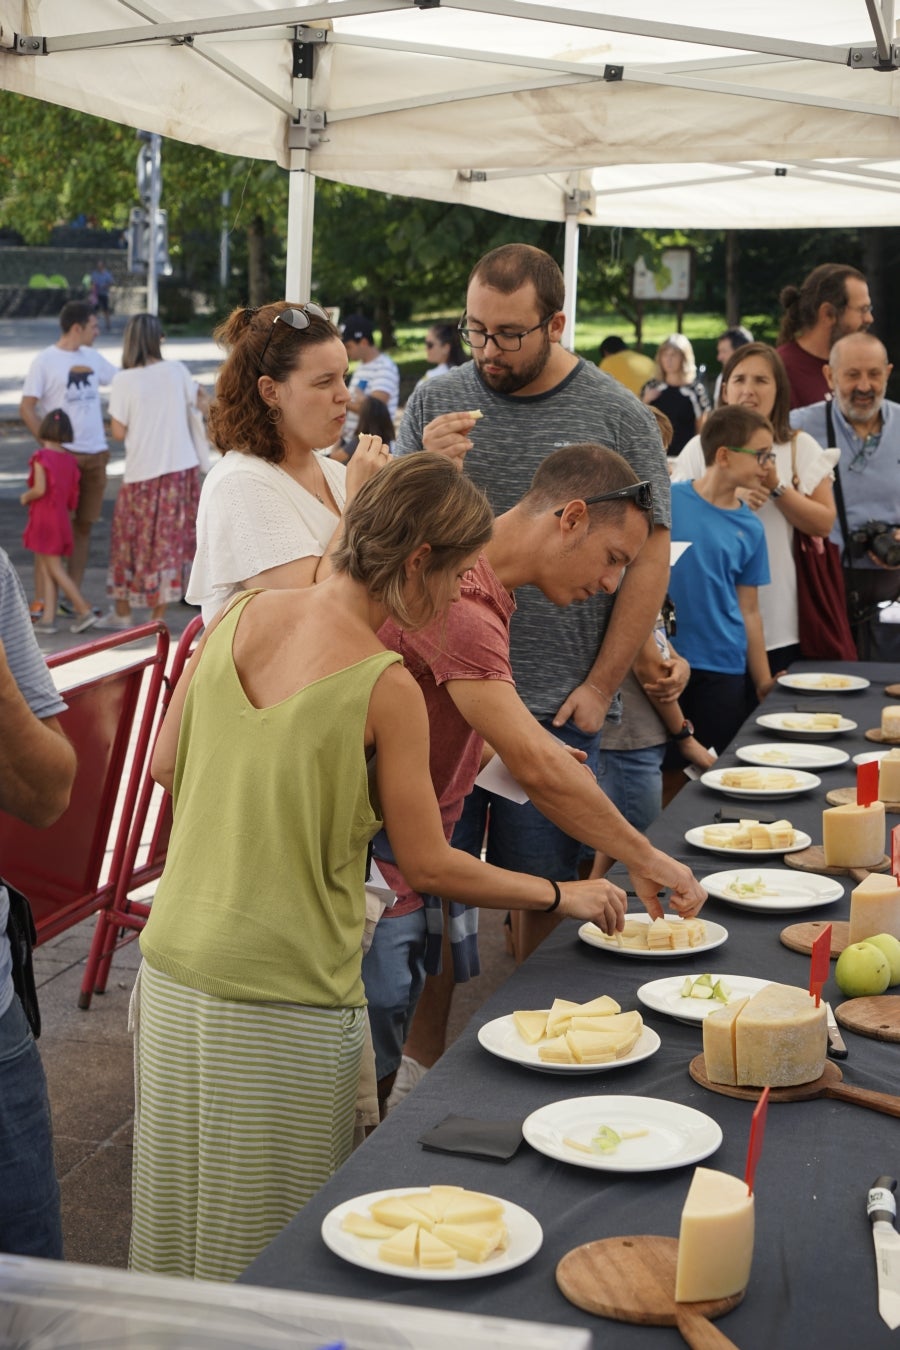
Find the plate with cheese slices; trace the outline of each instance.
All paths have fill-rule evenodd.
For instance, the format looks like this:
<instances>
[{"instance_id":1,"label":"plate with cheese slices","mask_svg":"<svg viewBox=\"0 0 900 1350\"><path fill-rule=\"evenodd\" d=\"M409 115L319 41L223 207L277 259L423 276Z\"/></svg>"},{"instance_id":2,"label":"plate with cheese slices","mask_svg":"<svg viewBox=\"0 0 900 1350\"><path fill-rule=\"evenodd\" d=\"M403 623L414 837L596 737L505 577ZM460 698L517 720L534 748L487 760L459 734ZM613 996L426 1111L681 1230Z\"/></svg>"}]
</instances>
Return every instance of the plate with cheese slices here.
<instances>
[{"instance_id":1,"label":"plate with cheese slices","mask_svg":"<svg viewBox=\"0 0 900 1350\"><path fill-rule=\"evenodd\" d=\"M789 739L808 740L828 740L833 736L843 734L857 729L858 723L837 713L819 712L808 713L792 712L772 714L764 714L756 718L756 725L769 732L773 731Z\"/></svg>"},{"instance_id":2,"label":"plate with cheese slices","mask_svg":"<svg viewBox=\"0 0 900 1350\"><path fill-rule=\"evenodd\" d=\"M736 757L747 764L784 769L799 769L814 772L823 769L840 766L849 760L848 752L829 746L814 744L797 743L774 743L736 747Z\"/></svg>"},{"instance_id":3,"label":"plate with cheese slices","mask_svg":"<svg viewBox=\"0 0 900 1350\"><path fill-rule=\"evenodd\" d=\"M821 779L814 774L799 770L777 767L740 766L708 770L701 775L701 783L708 788L736 798L764 798L768 799L790 797L810 791L821 785Z\"/></svg>"},{"instance_id":4,"label":"plate with cheese slices","mask_svg":"<svg viewBox=\"0 0 900 1350\"><path fill-rule=\"evenodd\" d=\"M492 1276L522 1265L537 1253L544 1241L541 1226L527 1210L507 1200L455 1186L434 1186L426 1188L402 1187L368 1193L339 1204L322 1220L321 1237L330 1250L346 1261L369 1270L406 1279L452 1281Z\"/></svg>"},{"instance_id":5,"label":"plate with cheese slices","mask_svg":"<svg viewBox=\"0 0 900 1350\"><path fill-rule=\"evenodd\" d=\"M566 1000L555 1000L554 1009L562 1005L567 1016L548 1027L547 1020L555 1010L538 1010L511 1014L495 1019L479 1028L478 1039L484 1049L498 1057L541 1072L568 1074L602 1072L638 1063L654 1054L661 1044L658 1033L643 1024L640 1012L636 1011L599 1016L583 1015L584 1005L569 1004Z\"/></svg>"},{"instance_id":6,"label":"plate with cheese slices","mask_svg":"<svg viewBox=\"0 0 900 1350\"><path fill-rule=\"evenodd\" d=\"M719 872L703 879L702 884L709 894L717 899L743 909L781 913L810 909L833 903L844 896L844 887L835 878L785 869L745 868Z\"/></svg>"},{"instance_id":7,"label":"plate with cheese slices","mask_svg":"<svg viewBox=\"0 0 900 1350\"><path fill-rule=\"evenodd\" d=\"M785 674L777 677L778 684L788 689L804 692L838 694L843 693L858 692L870 687L870 681L864 677L826 672L803 672L795 674Z\"/></svg>"},{"instance_id":8,"label":"plate with cheese slices","mask_svg":"<svg viewBox=\"0 0 900 1350\"><path fill-rule=\"evenodd\" d=\"M679 976L667 977L649 982L638 988L637 997L648 1008L686 1023L700 1023L712 1012L738 999L749 997L767 984L767 980L746 976L716 973L712 975L705 975L695 978Z\"/></svg>"},{"instance_id":9,"label":"plate with cheese slices","mask_svg":"<svg viewBox=\"0 0 900 1350\"><path fill-rule=\"evenodd\" d=\"M606 934L592 922L585 923L578 930L578 937L587 944L618 956L641 959L682 958L711 950L723 944L728 938L727 930L719 924L700 918L685 919L670 917L653 920L646 912L626 916L624 929L611 935Z\"/></svg>"},{"instance_id":10,"label":"plate with cheese slices","mask_svg":"<svg viewBox=\"0 0 900 1350\"><path fill-rule=\"evenodd\" d=\"M523 1123L523 1135L531 1147L553 1159L588 1168L619 1172L651 1172L689 1165L705 1158L717 1150L724 1135L715 1120L693 1108L674 1102L647 1097L604 1095L556 1101L534 1111Z\"/></svg>"},{"instance_id":11,"label":"plate with cheese slices","mask_svg":"<svg viewBox=\"0 0 900 1350\"><path fill-rule=\"evenodd\" d=\"M767 824L749 818L736 823L713 823L692 828L686 831L684 840L693 846L715 854L746 856L756 858L778 856L807 848L812 844L811 836L795 828L786 819Z\"/></svg>"}]
</instances>

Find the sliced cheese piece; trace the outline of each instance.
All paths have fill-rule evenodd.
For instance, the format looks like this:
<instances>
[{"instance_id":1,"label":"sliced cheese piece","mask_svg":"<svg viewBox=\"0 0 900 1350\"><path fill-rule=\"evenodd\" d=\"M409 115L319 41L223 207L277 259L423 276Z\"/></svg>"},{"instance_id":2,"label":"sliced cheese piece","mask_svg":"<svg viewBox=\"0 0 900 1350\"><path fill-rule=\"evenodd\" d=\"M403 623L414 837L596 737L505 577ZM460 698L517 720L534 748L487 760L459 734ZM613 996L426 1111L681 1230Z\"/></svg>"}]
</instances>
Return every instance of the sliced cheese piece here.
<instances>
[{"instance_id":1,"label":"sliced cheese piece","mask_svg":"<svg viewBox=\"0 0 900 1350\"><path fill-rule=\"evenodd\" d=\"M395 1229L401 1229L412 1223L419 1225L424 1221L422 1212L409 1203L409 1198L393 1196L374 1202L370 1205L370 1214L375 1221Z\"/></svg>"},{"instance_id":2,"label":"sliced cheese piece","mask_svg":"<svg viewBox=\"0 0 900 1350\"><path fill-rule=\"evenodd\" d=\"M895 803L900 802L900 749L895 749L890 751L881 759L879 769L879 783L878 796L881 801Z\"/></svg>"},{"instance_id":3,"label":"sliced cheese piece","mask_svg":"<svg viewBox=\"0 0 900 1350\"><path fill-rule=\"evenodd\" d=\"M672 949L671 927L664 918L656 918L649 926L647 937L647 945L650 950L659 949Z\"/></svg>"},{"instance_id":4,"label":"sliced cheese piece","mask_svg":"<svg viewBox=\"0 0 900 1350\"><path fill-rule=\"evenodd\" d=\"M754 1202L744 1182L728 1174L700 1167L695 1170L682 1213L678 1250L675 1296L677 1302L694 1302L728 1297L743 1290L748 1283L752 1261L754 1237Z\"/></svg>"},{"instance_id":5,"label":"sliced cheese piece","mask_svg":"<svg viewBox=\"0 0 900 1350\"><path fill-rule=\"evenodd\" d=\"M376 1221L368 1216L351 1212L344 1217L341 1223L342 1230L363 1238L389 1238L396 1233L396 1229Z\"/></svg>"},{"instance_id":6,"label":"sliced cheese piece","mask_svg":"<svg viewBox=\"0 0 900 1350\"><path fill-rule=\"evenodd\" d=\"M473 1191L463 1191L461 1196L451 1199L445 1209L443 1222L455 1225L464 1225L484 1223L495 1223L502 1220L504 1209L502 1202L492 1197Z\"/></svg>"},{"instance_id":7,"label":"sliced cheese piece","mask_svg":"<svg viewBox=\"0 0 900 1350\"><path fill-rule=\"evenodd\" d=\"M609 996L603 995L579 1006L578 1013L572 1015L581 1017L588 1016L607 1016L616 1015L621 1012L621 1005Z\"/></svg>"},{"instance_id":8,"label":"sliced cheese piece","mask_svg":"<svg viewBox=\"0 0 900 1350\"><path fill-rule=\"evenodd\" d=\"M826 1013L824 1002L817 1008L813 997L804 989L772 983L753 995L739 1012L736 1022L735 1045L736 1082L740 1086L788 1087L812 1081L820 1077L824 1070L827 1046Z\"/></svg>"},{"instance_id":9,"label":"sliced cheese piece","mask_svg":"<svg viewBox=\"0 0 900 1350\"><path fill-rule=\"evenodd\" d=\"M378 1250L379 1257L386 1262L409 1267L417 1266L417 1243L419 1227L416 1223L411 1223L381 1244Z\"/></svg>"},{"instance_id":10,"label":"sliced cheese piece","mask_svg":"<svg viewBox=\"0 0 900 1350\"><path fill-rule=\"evenodd\" d=\"M851 891L849 942L854 944L882 933L889 933L900 940L900 886L892 875L870 873Z\"/></svg>"},{"instance_id":11,"label":"sliced cheese piece","mask_svg":"<svg viewBox=\"0 0 900 1350\"><path fill-rule=\"evenodd\" d=\"M464 1259L479 1263L484 1261L495 1251L502 1250L507 1240L505 1225L501 1223L475 1225L451 1224L439 1224L434 1231L434 1236L453 1248Z\"/></svg>"},{"instance_id":12,"label":"sliced cheese piece","mask_svg":"<svg viewBox=\"0 0 900 1350\"><path fill-rule=\"evenodd\" d=\"M855 803L823 809L823 839L826 865L844 868L871 867L881 862L885 852L885 811L883 802L876 801L864 807Z\"/></svg>"},{"instance_id":13,"label":"sliced cheese piece","mask_svg":"<svg viewBox=\"0 0 900 1350\"><path fill-rule=\"evenodd\" d=\"M594 1064L615 1062L617 1056L615 1044L615 1036L605 1036L588 1031L569 1031L566 1036L566 1041L575 1061L582 1064Z\"/></svg>"},{"instance_id":14,"label":"sliced cheese piece","mask_svg":"<svg viewBox=\"0 0 900 1350\"><path fill-rule=\"evenodd\" d=\"M457 1257L457 1250L425 1229L419 1229L417 1254L419 1266L424 1269L446 1269L455 1267Z\"/></svg>"},{"instance_id":15,"label":"sliced cheese piece","mask_svg":"<svg viewBox=\"0 0 900 1350\"><path fill-rule=\"evenodd\" d=\"M568 1000L556 998L547 1016L546 1031L547 1036L561 1035L568 1029L568 1025L572 1015L580 1006L576 1003Z\"/></svg>"},{"instance_id":16,"label":"sliced cheese piece","mask_svg":"<svg viewBox=\"0 0 900 1350\"><path fill-rule=\"evenodd\" d=\"M575 1062L571 1049L568 1044L567 1036L560 1036L538 1046L538 1058L545 1063L570 1064Z\"/></svg>"},{"instance_id":17,"label":"sliced cheese piece","mask_svg":"<svg viewBox=\"0 0 900 1350\"><path fill-rule=\"evenodd\" d=\"M735 1036L737 1017L749 1000L744 998L717 1009L705 1017L702 1026L704 1059L709 1081L732 1086L736 1085L736 1065Z\"/></svg>"},{"instance_id":18,"label":"sliced cheese piece","mask_svg":"<svg viewBox=\"0 0 900 1350\"><path fill-rule=\"evenodd\" d=\"M643 1025L641 1013L635 1010L602 1018L595 1018L573 1017L570 1030L595 1031L604 1034L639 1031Z\"/></svg>"},{"instance_id":19,"label":"sliced cheese piece","mask_svg":"<svg viewBox=\"0 0 900 1350\"><path fill-rule=\"evenodd\" d=\"M521 1037L529 1044L535 1044L547 1035L547 1013L543 1011L518 1011L513 1013L513 1022Z\"/></svg>"}]
</instances>

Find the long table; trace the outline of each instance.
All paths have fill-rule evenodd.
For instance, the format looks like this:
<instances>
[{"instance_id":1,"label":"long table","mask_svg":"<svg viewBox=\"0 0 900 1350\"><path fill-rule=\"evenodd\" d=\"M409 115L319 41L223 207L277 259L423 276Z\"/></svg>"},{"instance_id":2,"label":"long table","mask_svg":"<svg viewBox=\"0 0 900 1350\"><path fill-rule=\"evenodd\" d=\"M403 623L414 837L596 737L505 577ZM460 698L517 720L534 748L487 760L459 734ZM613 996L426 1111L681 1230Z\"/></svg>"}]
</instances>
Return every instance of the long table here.
<instances>
[{"instance_id":1,"label":"long table","mask_svg":"<svg viewBox=\"0 0 900 1350\"><path fill-rule=\"evenodd\" d=\"M555 1285L555 1266L570 1249L594 1239L626 1234L676 1235L692 1167L641 1174L606 1173L552 1160L524 1144L507 1165L427 1152L418 1137L450 1113L500 1120L521 1119L545 1103L568 1098L622 1093L668 1099L698 1108L721 1124L725 1141L705 1165L743 1176L753 1103L705 1091L689 1077L688 1062L703 1049L701 1029L643 1009L644 1020L661 1035L661 1050L640 1064L594 1075L564 1077L536 1072L486 1053L475 1039L479 1025L517 1009L546 1007L555 996L584 1001L606 992L627 1008L638 1007L637 986L662 976L711 972L751 975L803 986L808 980L809 959L786 948L778 938L783 927L796 920L848 918L851 882L839 902L795 916L748 912L710 898L702 914L729 929L728 941L716 950L679 959L627 959L590 947L578 938L578 923L565 922L482 1008L433 1070L244 1274L243 1279L262 1285L590 1327L597 1347L673 1347L683 1343L675 1329L626 1325L589 1316L568 1302ZM873 1350L897 1344L878 1314L873 1242L865 1210L866 1191L879 1174L900 1173L900 1122L854 1104L824 1099L770 1105L764 1149L756 1177L756 1237L752 1277L743 1303L716 1325L744 1350L839 1350L857 1344ZM486 1191L525 1206L541 1223L545 1238L540 1252L523 1267L494 1277L450 1283L423 1282L361 1270L330 1253L319 1236L322 1219L338 1203L373 1190L438 1182ZM696 782L685 788L649 831L654 844L689 864L699 878L742 863L691 848L684 840L685 829L712 821L716 809L738 804ZM828 666L829 670L867 676L873 684L860 694L819 695L859 724L857 731L835 737L832 743L851 754L876 748L862 734L879 724L885 686L900 675L892 666ZM900 1047L845 1032L850 1057L841 1064L846 1083L900 1095ZM759 806L778 811L820 843L825 791L856 781L854 764L821 771L822 787L805 796ZM734 746L780 739L755 725L755 713L718 763L735 764ZM804 703L804 696L779 687L765 701L764 712L786 711ZM842 999L832 976L824 992L834 1006ZM802 662L793 671L821 669Z\"/></svg>"}]
</instances>

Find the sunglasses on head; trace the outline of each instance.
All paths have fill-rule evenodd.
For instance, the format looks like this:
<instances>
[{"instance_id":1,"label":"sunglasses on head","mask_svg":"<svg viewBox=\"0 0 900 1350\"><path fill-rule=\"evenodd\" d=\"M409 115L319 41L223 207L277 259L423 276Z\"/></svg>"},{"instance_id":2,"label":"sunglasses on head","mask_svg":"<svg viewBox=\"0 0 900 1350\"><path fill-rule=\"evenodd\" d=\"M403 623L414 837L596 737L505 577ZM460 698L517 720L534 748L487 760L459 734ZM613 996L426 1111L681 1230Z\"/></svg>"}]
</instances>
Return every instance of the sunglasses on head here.
<instances>
[{"instance_id":1,"label":"sunglasses on head","mask_svg":"<svg viewBox=\"0 0 900 1350\"><path fill-rule=\"evenodd\" d=\"M275 316L265 343L258 359L258 370L261 371L263 361L276 326L279 321L298 331L302 331L308 328L312 322L310 316L324 320L330 324L331 320L327 312L315 303L309 303L297 308L287 308Z\"/></svg>"},{"instance_id":2,"label":"sunglasses on head","mask_svg":"<svg viewBox=\"0 0 900 1350\"><path fill-rule=\"evenodd\" d=\"M583 499L586 507L607 501L626 500L633 500L638 509L650 513L653 507L653 496L652 483L647 480L617 490ZM562 517L565 507L554 512L555 516Z\"/></svg>"}]
</instances>

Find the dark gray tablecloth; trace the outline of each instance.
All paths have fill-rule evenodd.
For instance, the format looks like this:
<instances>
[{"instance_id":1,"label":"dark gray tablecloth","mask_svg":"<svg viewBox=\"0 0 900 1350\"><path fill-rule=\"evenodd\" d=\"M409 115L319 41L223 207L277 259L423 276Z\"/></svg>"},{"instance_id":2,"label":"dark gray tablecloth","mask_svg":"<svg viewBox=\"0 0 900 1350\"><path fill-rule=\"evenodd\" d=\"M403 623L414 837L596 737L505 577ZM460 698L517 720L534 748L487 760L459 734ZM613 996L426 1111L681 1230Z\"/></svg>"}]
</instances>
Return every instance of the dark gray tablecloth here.
<instances>
[{"instance_id":1,"label":"dark gray tablecloth","mask_svg":"<svg viewBox=\"0 0 900 1350\"><path fill-rule=\"evenodd\" d=\"M749 912L709 899L703 915L728 927L729 941L708 954L673 961L624 959L589 947L577 938L577 923L567 921L486 1004L441 1062L244 1274L244 1279L263 1285L589 1326L598 1346L664 1348L683 1344L675 1330L630 1326L591 1317L570 1305L555 1286L554 1267L567 1250L587 1241L613 1235L651 1233L675 1236L693 1168L634 1175L608 1174L550 1160L525 1144L507 1165L424 1152L417 1137L451 1112L493 1119L520 1118L556 1099L608 1094L642 1095L690 1104L720 1122L725 1142L706 1164L742 1176L753 1104L705 1091L690 1079L687 1064L702 1048L701 1030L643 1009L645 1020L663 1039L658 1054L632 1068L569 1078L534 1072L487 1054L476 1041L477 1026L519 1008L545 1007L557 995L580 1001L608 992L626 1008L638 1006L635 990L646 981L675 973L699 974L707 970L759 976L803 986L808 981L809 959L783 947L778 934L789 923L809 918L847 918L850 888L837 904L792 916ZM836 1350L863 1345L872 1350L898 1344L878 1315L873 1243L865 1209L866 1191L878 1175L900 1173L900 1121L851 1104L822 1100L771 1106L756 1187L756 1239L752 1275L744 1303L718 1324L743 1350ZM544 1247L526 1266L493 1278L443 1284L380 1276L345 1263L325 1248L318 1231L331 1207L354 1196L384 1187L427 1185L437 1182L460 1184L495 1194L527 1207L544 1227ZM682 839L686 828L711 821L716 809L736 802L691 783L649 832L657 845L691 865L699 877L740 864L693 849ZM827 667L869 676L873 687L859 694L821 695L860 725L858 731L834 738L833 744L852 753L871 748L862 732L879 725L885 685L900 676L891 666ZM846 1033L850 1056L842 1065L846 1082L900 1095L900 1047ZM855 765L822 771L822 788L802 798L767 804L820 842L825 790L855 781ZM804 696L778 688L766 701L765 712L791 710ZM779 739L748 721L735 745ZM824 991L834 1005L842 1000L832 978ZM727 752L720 765L738 762Z\"/></svg>"}]
</instances>

